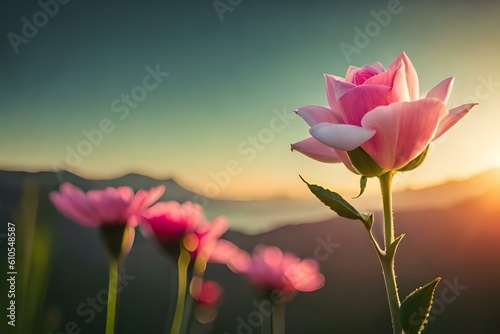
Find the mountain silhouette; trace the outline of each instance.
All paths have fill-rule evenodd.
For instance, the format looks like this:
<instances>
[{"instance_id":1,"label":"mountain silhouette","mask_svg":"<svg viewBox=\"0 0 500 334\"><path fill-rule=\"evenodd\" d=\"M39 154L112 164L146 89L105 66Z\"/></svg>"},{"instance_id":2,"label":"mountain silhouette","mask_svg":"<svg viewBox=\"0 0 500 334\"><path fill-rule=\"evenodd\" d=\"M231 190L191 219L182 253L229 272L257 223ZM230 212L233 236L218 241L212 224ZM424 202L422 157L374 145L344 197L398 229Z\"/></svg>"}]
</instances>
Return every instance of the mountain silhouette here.
<instances>
[{"instance_id":1,"label":"mountain silhouette","mask_svg":"<svg viewBox=\"0 0 500 334\"><path fill-rule=\"evenodd\" d=\"M438 276L443 278L437 289L435 307L425 333L495 333L498 328L496 316L500 309L500 243L500 192L498 170L492 170L467 180L450 182L427 189L401 192L395 195L395 202L427 201L429 205L420 204L395 211L396 235L405 233L395 262L401 298ZM319 333L391 333L391 327L383 280L379 263L361 223L337 217L332 213L329 218L314 222L298 219L269 231L251 235L231 230L223 236L249 252L258 244L276 245L301 257L316 257L326 278L325 287L312 293L299 293L286 307L287 334ZM35 333L63 332L66 324L74 322L83 333L100 333L104 327L105 311L96 311L92 320L85 311L87 298L96 298L102 290L107 288L107 258L100 246L97 231L74 224L55 211L48 199L48 192L57 189L61 181L52 173L5 172L0 172L0 218L2 222L12 221L18 216L23 185L38 184L37 234L45 228L50 232L50 264L47 269L47 280L44 286L44 297L36 319ZM161 255L155 242L137 233L136 241L123 266L126 285L121 292L117 333L164 333L173 308L176 275L173 262ZM218 281L224 288L223 301L213 328L215 333L262 333L251 324L262 299L246 279L231 272L223 265L209 264L205 277ZM66 172L64 178L86 190L128 184L135 190L165 184L170 194L163 199L190 200L196 195L170 179L156 180L133 173L117 180L87 180ZM210 200L220 213L258 204L250 202ZM382 239L381 227L382 214L375 212L374 235ZM279 210L286 210L287 199L276 199ZM0 243L1 254L6 254L6 243ZM30 211L30 205L23 205L20 211ZM456 197L448 201L441 200L445 196ZM296 201L289 201L288 206L296 205ZM7 233L3 224L0 234ZM24 226L17 225L20 235ZM251 219L252 211L244 213ZM268 321L264 313L262 320Z\"/></svg>"}]
</instances>

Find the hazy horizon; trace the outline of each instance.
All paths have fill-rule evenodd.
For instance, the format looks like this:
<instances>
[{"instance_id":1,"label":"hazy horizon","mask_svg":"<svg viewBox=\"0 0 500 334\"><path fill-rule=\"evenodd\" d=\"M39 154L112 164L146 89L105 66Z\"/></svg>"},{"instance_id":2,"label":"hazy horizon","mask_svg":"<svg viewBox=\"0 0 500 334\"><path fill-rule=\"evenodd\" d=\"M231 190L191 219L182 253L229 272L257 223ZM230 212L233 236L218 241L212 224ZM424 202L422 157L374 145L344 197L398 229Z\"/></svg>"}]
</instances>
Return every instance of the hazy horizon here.
<instances>
[{"instance_id":1,"label":"hazy horizon","mask_svg":"<svg viewBox=\"0 0 500 334\"><path fill-rule=\"evenodd\" d=\"M195 193L189 185L170 178L162 180L148 179L148 176L134 174L128 178L96 180L79 179L69 174L41 176L36 175L25 175L14 177L15 183L8 179L8 174L17 172L0 171L0 188L15 194L22 192L26 180L38 181L43 198L48 199L48 191L57 189L61 181L67 181L85 189L96 189L111 186L128 185L136 189L145 189L161 184L166 186L165 196L162 200L190 201L200 204L204 209L206 217L210 220L222 215L228 218L232 230L252 234L266 232L290 224L312 223L331 219L338 216L315 198L304 185L304 198L293 198L275 197L266 199L242 200L235 198L204 198ZM394 212L413 212L421 210L441 210L468 200L475 199L489 191L500 188L500 167L478 174L471 178L459 180L452 180L430 187L413 190L403 190L394 192ZM358 193L352 192L341 192L341 195L359 210L369 212L380 212L381 198L379 192L368 192L356 199L352 199ZM370 190L377 188L374 180L369 183ZM179 185L174 185L171 180Z\"/></svg>"},{"instance_id":2,"label":"hazy horizon","mask_svg":"<svg viewBox=\"0 0 500 334\"><path fill-rule=\"evenodd\" d=\"M149 178L155 181L162 182L172 180L184 189L202 195L204 195L196 191L197 187L189 182L188 177L185 178L178 175L167 175L163 177L157 177L132 171L115 176L98 178L89 178L74 172L68 171L39 170L11 169L4 169L0 168L0 172L22 172L35 174L38 173L54 173L54 179L61 183L66 182L64 174L68 173L83 179L94 181L110 181L117 180L132 175ZM468 175L456 177L452 176L436 182L422 183L413 186L405 183L404 180L410 176L398 172L394 177L394 192L419 191L437 187L451 183L460 182L464 182L486 174L492 174L497 175L498 180L492 180L493 184L500 184L500 167L491 167ZM243 198L236 196L232 197L216 196L217 197L204 196L210 199L220 200L251 201L283 198L288 199L305 200L309 199L316 200L297 175L297 180L304 185L303 192L298 196L292 196L285 194L271 195L267 197L249 197ZM338 188L332 187L332 190L339 192L348 199L350 195L357 195L360 186L356 185L352 187ZM366 189L364 194L373 195L380 192L376 178L368 178L368 185L374 184ZM215 185L216 181L212 180ZM356 178L358 176L352 175Z\"/></svg>"}]
</instances>

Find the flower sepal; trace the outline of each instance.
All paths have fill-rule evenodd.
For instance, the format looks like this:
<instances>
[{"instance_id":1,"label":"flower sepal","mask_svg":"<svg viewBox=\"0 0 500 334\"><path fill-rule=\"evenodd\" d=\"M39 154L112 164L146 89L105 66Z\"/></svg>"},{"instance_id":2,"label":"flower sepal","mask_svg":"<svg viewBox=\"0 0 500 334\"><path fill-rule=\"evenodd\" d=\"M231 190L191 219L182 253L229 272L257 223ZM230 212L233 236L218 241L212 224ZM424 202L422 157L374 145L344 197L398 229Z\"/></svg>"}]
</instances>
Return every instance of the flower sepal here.
<instances>
[{"instance_id":1,"label":"flower sepal","mask_svg":"<svg viewBox=\"0 0 500 334\"><path fill-rule=\"evenodd\" d=\"M99 227L99 229L101 240L105 249L110 257L115 260L120 260L126 256L129 252L133 244L135 236L135 228L129 225L125 224L104 224Z\"/></svg>"},{"instance_id":2,"label":"flower sepal","mask_svg":"<svg viewBox=\"0 0 500 334\"><path fill-rule=\"evenodd\" d=\"M428 153L429 147L429 145L428 145L423 152L411 161L406 165L398 170L398 171L402 172L406 171L410 171L420 166L424 161Z\"/></svg>"},{"instance_id":3,"label":"flower sepal","mask_svg":"<svg viewBox=\"0 0 500 334\"><path fill-rule=\"evenodd\" d=\"M387 171L380 167L361 147L358 147L353 150L347 152L348 155L353 166L358 172L360 175L368 177L373 177L381 175L386 173Z\"/></svg>"}]
</instances>

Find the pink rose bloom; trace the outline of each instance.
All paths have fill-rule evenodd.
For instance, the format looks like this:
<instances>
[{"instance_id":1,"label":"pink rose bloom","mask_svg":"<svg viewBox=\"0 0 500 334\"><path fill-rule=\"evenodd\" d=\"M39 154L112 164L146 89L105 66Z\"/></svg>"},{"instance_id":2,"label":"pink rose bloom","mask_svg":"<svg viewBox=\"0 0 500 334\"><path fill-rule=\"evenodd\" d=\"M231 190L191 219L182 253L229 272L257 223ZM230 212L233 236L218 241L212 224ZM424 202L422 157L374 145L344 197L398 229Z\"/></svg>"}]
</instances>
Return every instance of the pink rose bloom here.
<instances>
[{"instance_id":1,"label":"pink rose bloom","mask_svg":"<svg viewBox=\"0 0 500 334\"><path fill-rule=\"evenodd\" d=\"M220 240L211 257L211 261L221 263L227 264L230 269L237 273L241 273L246 275L254 285L269 293L273 291L278 290L283 293L286 301L290 301L298 291L308 292L317 290L324 285L325 278L319 271L319 266L316 260L312 259L301 259L288 252L283 253L278 247L261 245L256 246L251 256L247 253L228 241L224 240Z\"/></svg>"},{"instance_id":2,"label":"pink rose bloom","mask_svg":"<svg viewBox=\"0 0 500 334\"><path fill-rule=\"evenodd\" d=\"M193 259L198 256L202 256L208 260L212 251L221 235L226 232L229 226L225 217L217 217L210 225L206 220L204 216L203 209L200 205L190 202L180 204L175 201L158 203L142 213L141 218L146 234L153 235L166 250L177 257L180 243L184 242L186 247L190 252Z\"/></svg>"},{"instance_id":3,"label":"pink rose bloom","mask_svg":"<svg viewBox=\"0 0 500 334\"><path fill-rule=\"evenodd\" d=\"M311 127L310 131L311 137L292 145L292 150L296 150L317 161L334 163L341 162L354 173L361 174L353 160L352 151L360 147L384 172L401 169L424 152L428 145L446 132L471 110L475 103L467 104L448 110L445 105L452 89L453 77L445 79L429 91L425 98L419 99L419 86L417 74L407 54L403 53L392 62L387 70L379 63L361 67L349 66L345 78L326 74L326 90L329 107L309 105L299 108L297 112Z\"/></svg>"},{"instance_id":4,"label":"pink rose bloom","mask_svg":"<svg viewBox=\"0 0 500 334\"><path fill-rule=\"evenodd\" d=\"M50 199L56 208L68 218L82 225L90 227L97 227L104 225L127 224L134 227L138 224L137 217L140 213L160 198L163 194L165 190L165 186L160 186L153 188L148 191L140 190L135 194L131 188L125 186L116 188L108 187L103 190L91 190L85 193L79 188L69 183L63 183L60 187L60 192L53 191L49 194Z\"/></svg>"}]
</instances>

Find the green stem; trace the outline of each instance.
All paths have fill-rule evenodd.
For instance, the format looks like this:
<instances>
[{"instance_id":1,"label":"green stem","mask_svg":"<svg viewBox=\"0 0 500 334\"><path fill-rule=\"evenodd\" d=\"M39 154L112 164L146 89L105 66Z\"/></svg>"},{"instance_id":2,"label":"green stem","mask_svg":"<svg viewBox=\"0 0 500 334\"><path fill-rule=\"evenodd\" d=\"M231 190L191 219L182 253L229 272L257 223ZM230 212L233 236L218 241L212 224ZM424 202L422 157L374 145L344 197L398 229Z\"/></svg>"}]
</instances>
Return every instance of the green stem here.
<instances>
[{"instance_id":1,"label":"green stem","mask_svg":"<svg viewBox=\"0 0 500 334\"><path fill-rule=\"evenodd\" d=\"M119 262L118 258L111 257L109 273L108 297L107 308L106 325L105 334L115 334L115 324L116 314L117 298L118 278Z\"/></svg>"},{"instance_id":2,"label":"green stem","mask_svg":"<svg viewBox=\"0 0 500 334\"><path fill-rule=\"evenodd\" d=\"M185 309L182 322L186 324L185 333L190 333L191 331L191 320L193 311L193 307L194 303L193 298L188 294L184 309Z\"/></svg>"},{"instance_id":3,"label":"green stem","mask_svg":"<svg viewBox=\"0 0 500 334\"><path fill-rule=\"evenodd\" d=\"M379 180L382 193L383 204L384 222L384 235L385 247L386 247L394 242L394 229L392 209L392 196L391 187L393 175L393 172L389 172L379 176Z\"/></svg>"},{"instance_id":4,"label":"green stem","mask_svg":"<svg viewBox=\"0 0 500 334\"><path fill-rule=\"evenodd\" d=\"M394 268L394 257L385 256L385 257L380 259L382 264L383 273L385 282L388 299L389 306L392 320L393 332L395 334L401 334L402 330L401 325L399 319L399 315L400 303L397 286Z\"/></svg>"},{"instance_id":5,"label":"green stem","mask_svg":"<svg viewBox=\"0 0 500 334\"><path fill-rule=\"evenodd\" d=\"M379 177L380 185L382 193L384 217L384 232L385 250L384 254L379 253L379 258L382 266L391 316L392 320L393 332L395 334L402 334L402 329L399 320L399 314L400 302L398 292L394 267L394 263L396 248L394 244L394 226L392 210L392 198L391 187L393 175L393 172L389 172L380 176Z\"/></svg>"},{"instance_id":6,"label":"green stem","mask_svg":"<svg viewBox=\"0 0 500 334\"><path fill-rule=\"evenodd\" d=\"M271 315L272 329L272 334L285 334L285 305L283 304L275 304L273 303Z\"/></svg>"},{"instance_id":7,"label":"green stem","mask_svg":"<svg viewBox=\"0 0 500 334\"><path fill-rule=\"evenodd\" d=\"M181 331L185 301L187 282L187 272L189 264L191 258L190 254L181 243L180 252L178 262L178 292L176 308L173 322L170 334L179 334Z\"/></svg>"}]
</instances>

